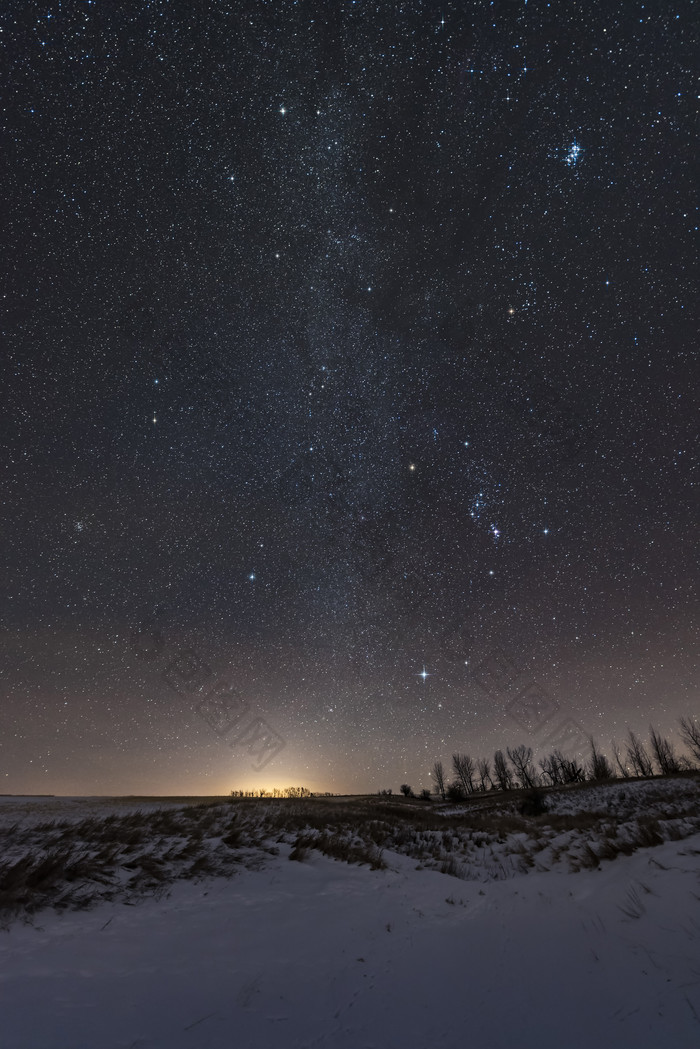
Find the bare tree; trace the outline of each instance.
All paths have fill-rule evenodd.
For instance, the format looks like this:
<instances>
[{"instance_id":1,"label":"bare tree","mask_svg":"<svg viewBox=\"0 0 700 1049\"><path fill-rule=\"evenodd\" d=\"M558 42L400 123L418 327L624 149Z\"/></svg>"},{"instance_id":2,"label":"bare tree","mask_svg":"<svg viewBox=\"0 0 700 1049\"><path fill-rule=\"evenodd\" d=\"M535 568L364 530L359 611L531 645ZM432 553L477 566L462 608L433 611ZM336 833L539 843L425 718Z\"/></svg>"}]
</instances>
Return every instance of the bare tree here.
<instances>
[{"instance_id":1,"label":"bare tree","mask_svg":"<svg viewBox=\"0 0 700 1049\"><path fill-rule=\"evenodd\" d=\"M538 777L532 762L533 753L532 748L522 744L513 749L507 748L508 757L515 770L517 776L523 788L532 788L536 786L538 782Z\"/></svg>"},{"instance_id":2,"label":"bare tree","mask_svg":"<svg viewBox=\"0 0 700 1049\"><path fill-rule=\"evenodd\" d=\"M679 721L681 729L681 737L683 741L689 749L694 759L700 761L700 726L697 725L689 718L680 717Z\"/></svg>"},{"instance_id":3,"label":"bare tree","mask_svg":"<svg viewBox=\"0 0 700 1049\"><path fill-rule=\"evenodd\" d=\"M401 784L400 789L401 793L406 797L413 797L413 792L411 786L408 784Z\"/></svg>"},{"instance_id":4,"label":"bare tree","mask_svg":"<svg viewBox=\"0 0 700 1049\"><path fill-rule=\"evenodd\" d=\"M445 801L446 793L445 776L443 764L441 761L436 761L434 765L431 773L435 783L435 793L439 794Z\"/></svg>"},{"instance_id":5,"label":"bare tree","mask_svg":"<svg viewBox=\"0 0 700 1049\"><path fill-rule=\"evenodd\" d=\"M613 778L613 770L606 756L601 752L592 736L589 737L590 753L589 763L590 779L596 781L609 780Z\"/></svg>"},{"instance_id":6,"label":"bare tree","mask_svg":"<svg viewBox=\"0 0 700 1049\"><path fill-rule=\"evenodd\" d=\"M560 761L555 752L539 761L539 765L542 771L544 777L548 780L551 785L558 785L563 783L563 779Z\"/></svg>"},{"instance_id":7,"label":"bare tree","mask_svg":"<svg viewBox=\"0 0 700 1049\"><path fill-rule=\"evenodd\" d=\"M629 770L622 760L620 749L616 741L614 739L611 744L615 761L618 769L622 778L630 778Z\"/></svg>"},{"instance_id":8,"label":"bare tree","mask_svg":"<svg viewBox=\"0 0 700 1049\"><path fill-rule=\"evenodd\" d=\"M474 785L473 780L475 772L475 768L474 763L470 756L466 754L455 753L452 758L453 770L457 781L461 787L465 795L472 793L474 790Z\"/></svg>"},{"instance_id":9,"label":"bare tree","mask_svg":"<svg viewBox=\"0 0 700 1049\"><path fill-rule=\"evenodd\" d=\"M492 784L490 767L490 763L488 759L477 759L476 765L479 778L479 789L483 792L487 791Z\"/></svg>"},{"instance_id":10,"label":"bare tree","mask_svg":"<svg viewBox=\"0 0 700 1049\"><path fill-rule=\"evenodd\" d=\"M572 758L571 759L565 758L563 754L559 751L554 751L559 762L563 783L572 783L585 781L585 770L583 765L578 764L576 760Z\"/></svg>"},{"instance_id":11,"label":"bare tree","mask_svg":"<svg viewBox=\"0 0 700 1049\"><path fill-rule=\"evenodd\" d=\"M653 775L653 768L651 760L647 751L642 741L630 730L628 734L627 749L627 759L637 776L645 777L649 777Z\"/></svg>"},{"instance_id":12,"label":"bare tree","mask_svg":"<svg viewBox=\"0 0 700 1049\"><path fill-rule=\"evenodd\" d=\"M663 737L657 732L653 726L650 726L650 737L652 753L655 760L662 775L671 775L682 770L671 744L667 738Z\"/></svg>"},{"instance_id":13,"label":"bare tree","mask_svg":"<svg viewBox=\"0 0 700 1049\"><path fill-rule=\"evenodd\" d=\"M512 774L507 765L506 759L502 751L499 750L494 753L494 772L496 783L499 789L504 791L512 788L513 784L513 779Z\"/></svg>"}]
</instances>

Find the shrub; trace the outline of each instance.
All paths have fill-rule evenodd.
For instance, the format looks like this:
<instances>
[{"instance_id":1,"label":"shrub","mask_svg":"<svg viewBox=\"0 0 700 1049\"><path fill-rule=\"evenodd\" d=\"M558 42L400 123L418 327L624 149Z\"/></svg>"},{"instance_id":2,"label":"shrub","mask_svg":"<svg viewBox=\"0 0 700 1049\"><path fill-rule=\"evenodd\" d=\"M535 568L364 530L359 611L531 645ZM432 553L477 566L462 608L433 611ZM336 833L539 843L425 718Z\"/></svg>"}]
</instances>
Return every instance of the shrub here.
<instances>
[{"instance_id":1,"label":"shrub","mask_svg":"<svg viewBox=\"0 0 700 1049\"><path fill-rule=\"evenodd\" d=\"M547 801L543 792L537 789L532 789L524 797L519 807L519 811L522 816L533 817L539 816L548 811Z\"/></svg>"}]
</instances>

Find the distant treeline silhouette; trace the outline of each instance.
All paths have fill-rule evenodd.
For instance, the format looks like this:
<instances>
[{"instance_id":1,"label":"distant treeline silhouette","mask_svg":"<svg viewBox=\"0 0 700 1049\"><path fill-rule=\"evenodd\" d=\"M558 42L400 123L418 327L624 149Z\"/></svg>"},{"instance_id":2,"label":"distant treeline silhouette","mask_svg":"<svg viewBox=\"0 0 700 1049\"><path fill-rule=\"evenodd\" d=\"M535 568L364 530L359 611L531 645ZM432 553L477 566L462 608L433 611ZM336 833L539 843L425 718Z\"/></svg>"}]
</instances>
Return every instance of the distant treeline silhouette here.
<instances>
[{"instance_id":1,"label":"distant treeline silhouette","mask_svg":"<svg viewBox=\"0 0 700 1049\"><path fill-rule=\"evenodd\" d=\"M556 786L580 782L603 782L608 780L671 775L694 770L700 763L700 727L694 719L683 717L679 719L681 739L690 753L679 755L670 741L651 726L649 740L645 742L630 729L622 749L614 739L611 744L612 761L606 756L592 737L588 739L589 751L587 758L566 757L559 748L539 760L536 769L532 748L523 744L516 747L496 750L493 760L483 758L473 759L466 753L453 753L452 758L452 779L441 760L436 760L431 771L433 789L423 788L417 796L427 801L433 793L445 800L458 801L477 793ZM407 797L416 797L411 785L403 783L400 792ZM378 791L379 795L391 795L390 789Z\"/></svg>"},{"instance_id":2,"label":"distant treeline silhouette","mask_svg":"<svg viewBox=\"0 0 700 1049\"><path fill-rule=\"evenodd\" d=\"M265 789L231 790L230 796L236 798L297 798L320 797L327 797L334 796L330 793L312 792L302 786L291 786L283 789L275 788L269 790Z\"/></svg>"}]
</instances>

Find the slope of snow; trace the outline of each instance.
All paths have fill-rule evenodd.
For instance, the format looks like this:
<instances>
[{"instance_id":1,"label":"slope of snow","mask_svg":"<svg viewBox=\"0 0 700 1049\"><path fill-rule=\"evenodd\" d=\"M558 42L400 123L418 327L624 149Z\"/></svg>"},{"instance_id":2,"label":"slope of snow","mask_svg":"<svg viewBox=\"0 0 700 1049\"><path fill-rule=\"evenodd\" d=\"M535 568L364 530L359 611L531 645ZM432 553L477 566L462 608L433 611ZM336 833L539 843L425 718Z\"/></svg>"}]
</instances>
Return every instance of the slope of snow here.
<instances>
[{"instance_id":1,"label":"slope of snow","mask_svg":"<svg viewBox=\"0 0 700 1049\"><path fill-rule=\"evenodd\" d=\"M415 861L387 852L388 871L370 871L311 853L307 863L288 862L288 845L260 871L243 870L233 878L175 884L167 897L138 905L106 904L88 912L38 915L33 926L16 924L0 935L0 1049L370 1049L456 1049L475 1044L486 1049L540 1046L698 1049L700 1037L700 834L603 863L600 871L536 873L483 885L416 868Z\"/></svg>"}]
</instances>

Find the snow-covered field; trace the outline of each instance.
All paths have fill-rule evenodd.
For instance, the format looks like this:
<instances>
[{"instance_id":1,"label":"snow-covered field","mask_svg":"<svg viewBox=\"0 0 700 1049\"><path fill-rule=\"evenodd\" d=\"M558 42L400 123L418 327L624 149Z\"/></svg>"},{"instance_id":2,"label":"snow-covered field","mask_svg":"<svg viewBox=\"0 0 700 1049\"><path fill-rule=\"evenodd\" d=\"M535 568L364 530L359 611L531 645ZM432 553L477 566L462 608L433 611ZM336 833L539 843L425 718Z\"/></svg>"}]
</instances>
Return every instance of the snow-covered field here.
<instances>
[{"instance_id":1,"label":"snow-covered field","mask_svg":"<svg viewBox=\"0 0 700 1049\"><path fill-rule=\"evenodd\" d=\"M0 934L0 1049L373 1049L580 1047L697 1049L700 1044L700 833L697 826L698 781L690 779L611 785L549 795L550 810L522 829L512 801L498 803L484 817L440 809L422 817L418 806L406 806L403 824L398 801L382 808L366 801L373 820L354 836L370 845L382 835L374 823L396 821L396 849L383 848L384 870L342 862L305 844L315 834L312 802L290 805L256 802L193 810L186 826L206 815L209 837L197 832L198 848L208 841L211 858L223 851L226 827L242 826L233 876L145 880L137 893L116 895L83 910L41 908L24 921L20 913ZM153 846L170 855L177 875L184 824L144 822ZM614 830L615 840L636 843L631 854L580 865L583 838L595 853ZM657 846L638 845L639 817L650 813ZM439 873L451 848L460 877ZM115 840L139 824L109 822ZM80 823L85 843L104 824ZM431 826L439 818L449 825L448 840ZM329 852L338 847L338 837L325 839ZM187 860L202 858L186 844ZM144 842L128 848L143 856ZM0 805L0 826L8 824Z\"/></svg>"},{"instance_id":2,"label":"snow-covered field","mask_svg":"<svg viewBox=\"0 0 700 1049\"><path fill-rule=\"evenodd\" d=\"M201 802L201 798L111 797L29 796L0 795L0 828L19 822L26 826L52 820L75 821L117 813L142 812L154 811L165 808L176 808Z\"/></svg>"}]
</instances>

